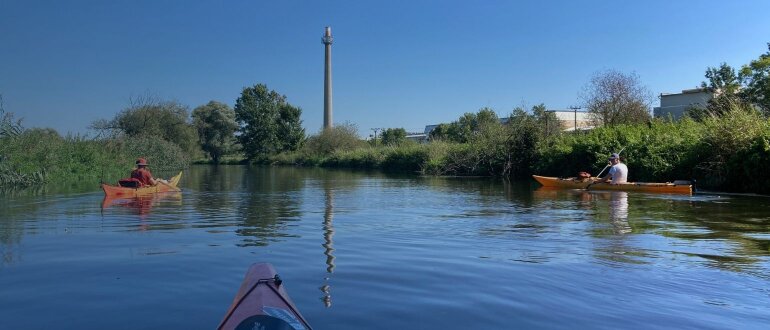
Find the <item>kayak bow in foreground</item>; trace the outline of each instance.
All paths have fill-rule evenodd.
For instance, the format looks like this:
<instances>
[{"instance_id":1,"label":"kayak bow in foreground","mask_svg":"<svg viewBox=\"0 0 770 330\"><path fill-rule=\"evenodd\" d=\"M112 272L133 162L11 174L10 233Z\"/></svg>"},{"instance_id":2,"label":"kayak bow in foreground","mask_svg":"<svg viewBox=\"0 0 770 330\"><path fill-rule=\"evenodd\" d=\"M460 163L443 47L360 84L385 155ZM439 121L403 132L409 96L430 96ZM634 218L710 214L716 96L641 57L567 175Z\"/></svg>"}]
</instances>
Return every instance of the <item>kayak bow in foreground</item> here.
<instances>
[{"instance_id":1,"label":"kayak bow in foreground","mask_svg":"<svg viewBox=\"0 0 770 330\"><path fill-rule=\"evenodd\" d=\"M301 315L289 297L283 286L280 278L271 264L267 263L256 263L251 266L231 306L217 329L238 329L291 330L312 329Z\"/></svg>"}]
</instances>

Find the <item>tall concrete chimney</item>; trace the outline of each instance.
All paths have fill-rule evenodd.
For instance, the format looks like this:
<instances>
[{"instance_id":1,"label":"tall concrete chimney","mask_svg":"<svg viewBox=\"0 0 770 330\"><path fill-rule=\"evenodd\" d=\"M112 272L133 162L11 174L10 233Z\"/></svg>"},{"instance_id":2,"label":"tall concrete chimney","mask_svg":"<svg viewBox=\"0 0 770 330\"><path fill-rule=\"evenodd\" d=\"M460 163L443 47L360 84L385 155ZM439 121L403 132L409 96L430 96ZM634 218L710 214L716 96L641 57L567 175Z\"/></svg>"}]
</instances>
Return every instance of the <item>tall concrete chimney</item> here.
<instances>
[{"instance_id":1,"label":"tall concrete chimney","mask_svg":"<svg viewBox=\"0 0 770 330\"><path fill-rule=\"evenodd\" d=\"M322 42L325 46L325 66L324 75L325 73L324 82L324 129L330 128L333 126L332 121L332 80L331 57L331 46L333 42L333 38L331 34L331 28L327 26L323 37L322 38Z\"/></svg>"}]
</instances>

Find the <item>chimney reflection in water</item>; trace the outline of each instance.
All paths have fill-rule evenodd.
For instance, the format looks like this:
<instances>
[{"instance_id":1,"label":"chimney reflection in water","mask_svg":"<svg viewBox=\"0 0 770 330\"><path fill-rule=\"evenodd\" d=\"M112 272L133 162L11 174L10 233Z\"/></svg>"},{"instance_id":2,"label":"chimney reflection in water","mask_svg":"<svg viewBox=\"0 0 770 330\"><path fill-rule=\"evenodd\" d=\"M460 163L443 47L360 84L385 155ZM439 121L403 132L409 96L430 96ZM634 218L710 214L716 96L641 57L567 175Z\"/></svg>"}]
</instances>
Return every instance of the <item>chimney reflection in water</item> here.
<instances>
[{"instance_id":1,"label":"chimney reflection in water","mask_svg":"<svg viewBox=\"0 0 770 330\"><path fill-rule=\"evenodd\" d=\"M334 234L333 221L333 209L334 195L333 190L329 187L325 187L325 207L323 227L324 231L324 244L322 245L325 249L324 253L327 257L326 262L327 266L326 270L328 274L332 274L335 268L334 261L335 258L332 253L334 251L332 238ZM324 285L320 289L323 293L322 301L327 308L331 307L330 285L328 283L330 276L326 276Z\"/></svg>"}]
</instances>

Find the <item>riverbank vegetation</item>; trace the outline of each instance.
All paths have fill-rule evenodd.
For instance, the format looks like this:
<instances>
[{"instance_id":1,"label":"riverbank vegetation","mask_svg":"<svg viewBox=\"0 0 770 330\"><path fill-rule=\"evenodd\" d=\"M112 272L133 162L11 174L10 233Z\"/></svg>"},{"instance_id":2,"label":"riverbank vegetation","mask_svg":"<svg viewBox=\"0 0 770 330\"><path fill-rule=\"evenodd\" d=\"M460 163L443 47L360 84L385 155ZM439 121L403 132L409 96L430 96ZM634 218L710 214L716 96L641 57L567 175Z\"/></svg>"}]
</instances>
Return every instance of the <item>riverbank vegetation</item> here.
<instances>
[{"instance_id":1,"label":"riverbank vegetation","mask_svg":"<svg viewBox=\"0 0 770 330\"><path fill-rule=\"evenodd\" d=\"M650 117L651 94L635 75L612 70L601 72L590 78L580 100L593 119L594 129L564 132L557 117L542 104L526 109L519 106L501 117L490 107L467 113L451 123L438 124L421 143L409 140L404 128L388 128L378 137L362 141L355 125L347 123L306 136L300 120L303 110L288 103L287 98L263 84L243 88L233 108L214 100L191 111L185 104L150 97L138 97L112 118L91 123L96 136L62 135L50 128L26 128L0 105L0 186L19 186L55 181L77 180L114 181L128 173L137 157L146 157L155 172L170 174L192 163L237 163L377 169L429 175L472 176L496 176L512 179L528 179L531 175L572 176L581 170L596 174L605 166L607 156L622 149L633 181L670 181L680 179L696 179L703 186L734 191L770 193L770 175L758 170L770 165L770 44L767 52L737 71L726 64L705 70L708 81L701 85L715 94L707 107L689 109L683 119Z\"/></svg>"},{"instance_id":2,"label":"riverbank vegetation","mask_svg":"<svg viewBox=\"0 0 770 330\"><path fill-rule=\"evenodd\" d=\"M499 176L514 179L526 179L533 174L557 176L575 176L578 171L587 171L596 175L606 165L608 155L622 149L633 180L651 182L695 179L704 186L729 190L769 193L770 176L757 170L770 164L770 123L756 109L735 106L722 116L710 116L699 121L689 118L676 121L668 119L655 119L642 124L624 124L600 127L587 131L563 133L546 130L545 117L518 109L513 112L508 122L504 123L493 117L486 123L473 123L479 127L469 135L461 135L465 142L459 142L450 138L436 139L428 143L403 142L399 144L374 146L370 144L352 143L357 133L348 125L324 131L311 137L305 147L297 151L275 155L269 159L274 164L371 169L380 169L388 171L403 171L428 175ZM323 145L323 149L314 147L315 143ZM475 115L466 114L464 119Z\"/></svg>"},{"instance_id":3,"label":"riverbank vegetation","mask_svg":"<svg viewBox=\"0 0 770 330\"><path fill-rule=\"evenodd\" d=\"M13 114L0 107L0 187L20 187L51 182L71 182L92 181L96 187L101 180L111 182L128 175L137 157L150 158L153 170L157 173L171 173L189 165L191 155L198 152L194 132L187 129L185 109L177 103L153 102L132 105L121 112L112 120L102 120L93 124L99 133L96 137L77 135L62 136L55 130L48 128L24 128L20 120L14 120ZM159 118L174 125L161 125L152 117Z\"/></svg>"},{"instance_id":4,"label":"riverbank vegetation","mask_svg":"<svg viewBox=\"0 0 770 330\"><path fill-rule=\"evenodd\" d=\"M271 156L268 161L274 164L359 168L376 168L388 171L406 171L429 175L489 175L523 180L534 174L558 176L573 176L581 170L597 175L605 165L608 155L622 149L634 181L656 182L694 179L703 187L745 192L770 193L770 175L759 170L770 165L770 105L770 44L767 52L737 72L724 63L718 68L708 68L703 86L713 92L714 97L704 108L690 108L682 119L650 118L650 93L641 84L637 76L612 70L597 74L592 78L583 94L583 102L597 126L591 130L564 132L555 124L558 119L541 104L527 111L519 107L501 121L492 109L484 108L475 113L467 113L452 123L439 125L431 131L429 143L417 143L401 139L376 139L367 144L350 142L358 135L355 128L348 125L325 130L309 138L310 143L297 150ZM322 149L313 143L322 143Z\"/></svg>"}]
</instances>

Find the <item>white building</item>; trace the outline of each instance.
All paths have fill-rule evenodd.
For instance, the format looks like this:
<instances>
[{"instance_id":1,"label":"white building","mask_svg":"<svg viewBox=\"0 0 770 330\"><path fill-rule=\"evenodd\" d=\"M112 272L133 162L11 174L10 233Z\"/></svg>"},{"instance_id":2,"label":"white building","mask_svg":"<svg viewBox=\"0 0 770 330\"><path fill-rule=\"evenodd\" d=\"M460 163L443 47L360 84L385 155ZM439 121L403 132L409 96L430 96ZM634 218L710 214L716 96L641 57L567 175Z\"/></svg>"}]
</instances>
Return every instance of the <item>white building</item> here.
<instances>
[{"instance_id":1,"label":"white building","mask_svg":"<svg viewBox=\"0 0 770 330\"><path fill-rule=\"evenodd\" d=\"M591 114L588 112L572 110L548 110L548 112L554 113L559 121L560 126L563 131L585 130L594 128L591 118Z\"/></svg>"},{"instance_id":2,"label":"white building","mask_svg":"<svg viewBox=\"0 0 770 330\"><path fill-rule=\"evenodd\" d=\"M660 107L655 107L653 113L656 118L660 117L664 118L670 116L674 119L680 119L688 109L697 107L704 108L708 105L709 100L713 99L713 93L707 88L697 88L695 89L684 90L680 93L664 93L660 94Z\"/></svg>"},{"instance_id":3,"label":"white building","mask_svg":"<svg viewBox=\"0 0 770 330\"><path fill-rule=\"evenodd\" d=\"M546 111L554 113L558 120L558 124L563 131L586 130L594 128L591 118L591 114L585 111L567 110L548 110ZM406 138L420 142L424 142L429 138L430 134L438 125L426 125L424 131L421 133L408 133ZM502 124L507 124L511 118L505 117L499 119Z\"/></svg>"}]
</instances>

